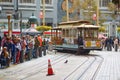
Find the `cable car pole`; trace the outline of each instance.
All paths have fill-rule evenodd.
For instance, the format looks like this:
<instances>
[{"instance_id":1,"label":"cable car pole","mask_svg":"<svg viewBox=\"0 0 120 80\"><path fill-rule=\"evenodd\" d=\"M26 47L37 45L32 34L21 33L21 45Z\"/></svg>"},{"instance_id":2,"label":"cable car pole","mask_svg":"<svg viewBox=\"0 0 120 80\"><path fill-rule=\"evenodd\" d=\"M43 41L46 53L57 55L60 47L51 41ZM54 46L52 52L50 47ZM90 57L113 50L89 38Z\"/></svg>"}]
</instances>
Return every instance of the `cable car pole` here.
<instances>
[{"instance_id":1,"label":"cable car pole","mask_svg":"<svg viewBox=\"0 0 120 80\"><path fill-rule=\"evenodd\" d=\"M68 0L66 0L66 9L67 19L67 23L69 20L69 7Z\"/></svg>"},{"instance_id":2,"label":"cable car pole","mask_svg":"<svg viewBox=\"0 0 120 80\"><path fill-rule=\"evenodd\" d=\"M97 26L99 26L99 0L97 2Z\"/></svg>"},{"instance_id":3,"label":"cable car pole","mask_svg":"<svg viewBox=\"0 0 120 80\"><path fill-rule=\"evenodd\" d=\"M43 26L45 26L45 0L43 0Z\"/></svg>"}]
</instances>

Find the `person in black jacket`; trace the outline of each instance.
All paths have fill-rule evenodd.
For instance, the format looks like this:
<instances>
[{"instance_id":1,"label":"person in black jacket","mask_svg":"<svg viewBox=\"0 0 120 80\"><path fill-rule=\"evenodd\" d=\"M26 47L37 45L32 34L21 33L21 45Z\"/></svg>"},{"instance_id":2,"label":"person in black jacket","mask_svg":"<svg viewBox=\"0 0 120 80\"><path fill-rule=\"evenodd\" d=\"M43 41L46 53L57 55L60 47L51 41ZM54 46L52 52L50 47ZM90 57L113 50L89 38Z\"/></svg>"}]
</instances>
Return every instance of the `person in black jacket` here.
<instances>
[{"instance_id":1,"label":"person in black jacket","mask_svg":"<svg viewBox=\"0 0 120 80\"><path fill-rule=\"evenodd\" d=\"M112 51L113 40L109 37L106 39L106 43L107 51Z\"/></svg>"}]
</instances>

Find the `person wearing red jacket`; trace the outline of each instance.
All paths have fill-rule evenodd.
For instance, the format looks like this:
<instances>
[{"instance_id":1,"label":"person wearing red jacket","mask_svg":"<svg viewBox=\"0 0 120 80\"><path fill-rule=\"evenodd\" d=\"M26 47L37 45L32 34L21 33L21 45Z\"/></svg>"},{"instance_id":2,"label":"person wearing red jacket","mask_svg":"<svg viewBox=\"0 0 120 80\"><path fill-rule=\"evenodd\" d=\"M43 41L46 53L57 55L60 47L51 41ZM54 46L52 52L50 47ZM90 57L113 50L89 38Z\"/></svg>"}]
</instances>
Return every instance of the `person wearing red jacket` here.
<instances>
[{"instance_id":1,"label":"person wearing red jacket","mask_svg":"<svg viewBox=\"0 0 120 80\"><path fill-rule=\"evenodd\" d=\"M39 57L42 57L42 39L40 35L41 34L38 34L38 38L39 42L40 42L38 51L39 53Z\"/></svg>"}]
</instances>

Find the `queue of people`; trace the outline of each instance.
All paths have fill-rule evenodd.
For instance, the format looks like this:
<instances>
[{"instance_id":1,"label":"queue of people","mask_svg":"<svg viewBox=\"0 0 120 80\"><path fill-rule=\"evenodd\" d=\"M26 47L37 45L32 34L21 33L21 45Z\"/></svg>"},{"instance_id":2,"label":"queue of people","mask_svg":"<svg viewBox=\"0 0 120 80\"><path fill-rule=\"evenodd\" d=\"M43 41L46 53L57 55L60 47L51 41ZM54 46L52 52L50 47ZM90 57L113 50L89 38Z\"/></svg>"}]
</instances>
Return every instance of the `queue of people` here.
<instances>
[{"instance_id":1,"label":"queue of people","mask_svg":"<svg viewBox=\"0 0 120 80\"><path fill-rule=\"evenodd\" d=\"M11 37L10 37L6 35L2 38L1 43L1 50L2 48L0 55L0 60L1 68L5 68L10 66L10 64L16 64L23 63L25 61L32 60L30 59L35 58L42 57L44 54L44 56L46 55L46 51L48 48L48 42L49 44L48 40L44 39L42 39L42 38L38 33L38 35L33 37L27 34L28 35L20 36L22 37L14 35Z\"/></svg>"},{"instance_id":2,"label":"queue of people","mask_svg":"<svg viewBox=\"0 0 120 80\"><path fill-rule=\"evenodd\" d=\"M119 47L119 38L118 37L112 38L113 37L109 37L105 39L102 39L103 50L104 49L106 49L108 51L112 51L113 48L115 50L113 51L118 51Z\"/></svg>"}]
</instances>

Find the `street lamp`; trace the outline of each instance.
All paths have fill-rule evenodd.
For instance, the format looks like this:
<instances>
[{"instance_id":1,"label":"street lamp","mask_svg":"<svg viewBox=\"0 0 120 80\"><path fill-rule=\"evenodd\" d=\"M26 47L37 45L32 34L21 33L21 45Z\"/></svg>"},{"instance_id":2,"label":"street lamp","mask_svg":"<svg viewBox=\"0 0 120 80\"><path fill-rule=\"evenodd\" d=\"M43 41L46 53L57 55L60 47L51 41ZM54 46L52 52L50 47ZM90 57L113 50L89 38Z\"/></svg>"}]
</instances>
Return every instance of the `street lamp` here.
<instances>
[{"instance_id":1,"label":"street lamp","mask_svg":"<svg viewBox=\"0 0 120 80\"><path fill-rule=\"evenodd\" d=\"M11 12L7 12L8 25L8 36L11 37L12 35L12 31L10 19L11 19L11 14L12 16Z\"/></svg>"}]
</instances>

